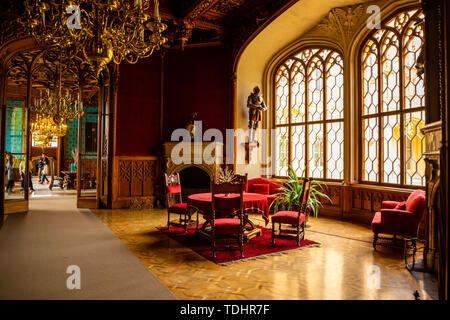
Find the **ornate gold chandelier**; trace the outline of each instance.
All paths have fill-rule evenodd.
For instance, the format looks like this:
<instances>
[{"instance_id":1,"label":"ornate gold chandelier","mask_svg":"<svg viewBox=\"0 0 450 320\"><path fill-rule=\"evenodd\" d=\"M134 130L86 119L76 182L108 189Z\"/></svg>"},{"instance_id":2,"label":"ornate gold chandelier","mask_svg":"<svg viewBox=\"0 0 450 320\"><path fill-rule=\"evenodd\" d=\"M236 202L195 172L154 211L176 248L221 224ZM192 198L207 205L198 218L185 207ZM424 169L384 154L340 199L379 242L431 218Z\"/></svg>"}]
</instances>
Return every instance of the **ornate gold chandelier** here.
<instances>
[{"instance_id":1,"label":"ornate gold chandelier","mask_svg":"<svg viewBox=\"0 0 450 320\"><path fill-rule=\"evenodd\" d=\"M73 94L68 90L63 91L61 81L59 81L58 88L53 92L49 92L48 88L44 95L40 94L40 98L34 98L31 107L31 112L32 112L44 118L51 118L55 125L61 125L67 123L68 120L77 120L83 113L83 109L81 101L79 97L73 99Z\"/></svg>"},{"instance_id":2,"label":"ornate gold chandelier","mask_svg":"<svg viewBox=\"0 0 450 320\"><path fill-rule=\"evenodd\" d=\"M70 120L75 120L83 115L83 107L79 92L76 97L69 89L64 89L62 81L62 62L60 59L57 69L57 84L54 91L47 90L43 92L41 89L39 98L34 98L31 105L30 110L35 115L35 119L31 124L31 129L34 140L43 146L47 146L52 142L55 137L61 137L66 135L68 126L67 123Z\"/></svg>"},{"instance_id":3,"label":"ornate gold chandelier","mask_svg":"<svg viewBox=\"0 0 450 320\"><path fill-rule=\"evenodd\" d=\"M46 147L50 146L53 140L57 137L65 136L67 134L67 130L68 126L64 123L60 125L55 124L52 118L39 115L36 115L36 119L31 125L31 130L34 142L35 142L36 146Z\"/></svg>"},{"instance_id":4,"label":"ornate gold chandelier","mask_svg":"<svg viewBox=\"0 0 450 320\"><path fill-rule=\"evenodd\" d=\"M150 0L109 0L25 0L25 16L20 21L40 43L58 46L62 48L71 48L74 54L78 54L80 50L85 58L94 68L98 75L103 67L112 60L118 65L124 60L130 63L135 63L141 58L149 57L154 51L168 40L161 33L167 29L167 25L161 22L159 11L159 0L154 0L154 16L152 20L147 12L150 8Z\"/></svg>"}]
</instances>

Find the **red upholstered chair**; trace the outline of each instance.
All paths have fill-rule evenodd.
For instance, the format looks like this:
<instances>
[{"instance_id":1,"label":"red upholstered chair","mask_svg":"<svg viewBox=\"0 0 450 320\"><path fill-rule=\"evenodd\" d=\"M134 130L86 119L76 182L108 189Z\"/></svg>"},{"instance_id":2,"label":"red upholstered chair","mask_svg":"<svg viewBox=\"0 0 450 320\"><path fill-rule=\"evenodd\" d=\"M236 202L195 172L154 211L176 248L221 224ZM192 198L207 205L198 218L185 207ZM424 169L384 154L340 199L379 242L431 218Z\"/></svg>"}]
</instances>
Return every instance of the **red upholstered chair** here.
<instances>
[{"instance_id":1,"label":"red upholstered chair","mask_svg":"<svg viewBox=\"0 0 450 320\"><path fill-rule=\"evenodd\" d=\"M372 221L372 230L374 234L373 245L375 251L378 239L392 239L395 241L397 236L406 237L417 237L418 231L426 209L426 196L424 190L415 190L408 198L406 202L386 201L382 201L381 211L376 213ZM392 238L383 238L379 237L379 234L389 234L395 236Z\"/></svg>"},{"instance_id":2,"label":"red upholstered chair","mask_svg":"<svg viewBox=\"0 0 450 320\"><path fill-rule=\"evenodd\" d=\"M182 203L181 189L180 178L178 173L169 176L165 173L165 180L167 191L168 222L167 225L169 230L171 225L182 226L184 227L184 232L188 231L187 230L187 225L190 218L190 211L188 210L187 203ZM175 222L170 220L170 214L179 214L179 222Z\"/></svg>"},{"instance_id":3,"label":"red upholstered chair","mask_svg":"<svg viewBox=\"0 0 450 320\"><path fill-rule=\"evenodd\" d=\"M210 237L212 249L212 255L214 259L216 255L216 250L239 250L241 259L244 255L243 250L244 224L244 215L243 194L245 185L243 180L241 181L235 181L235 183L212 184L211 187L212 194L211 227L211 235ZM228 245L217 247L217 241L227 241ZM227 194L233 194L233 196L228 199L223 196ZM229 245L230 241L234 241L238 244L234 246ZM216 216L225 217L223 218L216 218ZM220 194L220 197L216 196Z\"/></svg>"},{"instance_id":4,"label":"red upholstered chair","mask_svg":"<svg viewBox=\"0 0 450 320\"><path fill-rule=\"evenodd\" d=\"M309 197L311 184L311 179L305 178L303 182L303 186L301 196L300 195L301 202L298 207L298 211L280 211L276 213L272 216L272 244L275 244L275 238L294 239L297 241L297 246L301 245L300 244L300 240L303 240L305 236L306 216L309 214L309 210L307 210L307 205ZM295 226L295 229L288 229L282 230L282 224L290 225L291 226ZM276 234L275 226L278 222L279 228L278 234Z\"/></svg>"}]
</instances>

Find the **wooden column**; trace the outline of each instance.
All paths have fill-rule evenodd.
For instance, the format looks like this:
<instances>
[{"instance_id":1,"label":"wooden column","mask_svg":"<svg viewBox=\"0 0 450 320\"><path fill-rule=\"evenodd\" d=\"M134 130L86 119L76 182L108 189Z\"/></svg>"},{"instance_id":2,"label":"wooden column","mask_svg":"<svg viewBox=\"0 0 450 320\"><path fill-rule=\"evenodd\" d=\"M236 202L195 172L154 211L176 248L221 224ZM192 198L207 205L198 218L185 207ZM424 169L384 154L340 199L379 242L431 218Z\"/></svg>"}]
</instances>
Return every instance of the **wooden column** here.
<instances>
[{"instance_id":1,"label":"wooden column","mask_svg":"<svg viewBox=\"0 0 450 320\"><path fill-rule=\"evenodd\" d=\"M162 150L162 145L164 142L164 79L165 81L164 74L165 70L164 65L165 52L161 51L160 60L160 102L159 115L160 135L159 139L161 144L161 148Z\"/></svg>"},{"instance_id":2,"label":"wooden column","mask_svg":"<svg viewBox=\"0 0 450 320\"><path fill-rule=\"evenodd\" d=\"M428 167L427 182L428 188L427 196L429 203L432 199L434 182L440 184L440 201L429 208L428 244L436 243L436 248L439 252L439 265L438 269L439 287L439 299L448 299L448 243L448 163L448 132L447 128L448 124L448 51L449 41L448 37L449 15L448 1L440 0L423 0L422 5L425 16L425 79L426 107L426 116L427 128L431 124L441 120L442 126L441 132L442 142L437 159L428 159ZM429 251L434 248L428 247ZM437 181L435 179L437 174Z\"/></svg>"},{"instance_id":3,"label":"wooden column","mask_svg":"<svg viewBox=\"0 0 450 320\"><path fill-rule=\"evenodd\" d=\"M81 172L81 166L82 159L81 154L83 153L82 148L82 140L83 128L82 126L83 122L83 118L81 115L78 119L78 127L77 148L77 197L78 199L81 195L81 181L82 177ZM84 86L80 85L80 97L82 105L83 105L83 87Z\"/></svg>"},{"instance_id":4,"label":"wooden column","mask_svg":"<svg viewBox=\"0 0 450 320\"><path fill-rule=\"evenodd\" d=\"M0 105L1 109L0 122L0 158L0 172L5 173L5 162L6 124L6 86L7 76L6 71L3 65L2 61L0 61ZM4 205L5 193L4 189L5 183L4 174L0 174L0 182L1 186L0 199L0 228L3 224L4 210Z\"/></svg>"},{"instance_id":5,"label":"wooden column","mask_svg":"<svg viewBox=\"0 0 450 320\"><path fill-rule=\"evenodd\" d=\"M32 77L32 69L33 63L31 63L29 67L27 81L26 103L25 107L26 111L26 152L25 175L24 190L25 200L29 200L29 174L30 176L29 170L29 166L31 151L30 153L31 147L30 126L30 113L31 99Z\"/></svg>"},{"instance_id":6,"label":"wooden column","mask_svg":"<svg viewBox=\"0 0 450 320\"><path fill-rule=\"evenodd\" d=\"M107 131L108 139L108 165L107 202L107 208L112 208L113 184L113 171L114 159L116 152L116 138L115 140L116 132L116 124L117 104L117 96L119 85L119 66L115 64L109 65L110 75L110 82L108 110L108 133Z\"/></svg>"}]
</instances>

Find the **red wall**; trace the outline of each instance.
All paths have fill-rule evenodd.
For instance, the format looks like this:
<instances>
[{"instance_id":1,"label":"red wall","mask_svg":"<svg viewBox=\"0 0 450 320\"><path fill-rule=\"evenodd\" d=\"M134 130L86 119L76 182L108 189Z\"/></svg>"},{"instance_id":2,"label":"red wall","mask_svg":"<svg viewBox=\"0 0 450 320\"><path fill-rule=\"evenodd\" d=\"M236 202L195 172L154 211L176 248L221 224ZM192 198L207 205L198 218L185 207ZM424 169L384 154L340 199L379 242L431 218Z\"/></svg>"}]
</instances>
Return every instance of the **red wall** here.
<instances>
[{"instance_id":1,"label":"red wall","mask_svg":"<svg viewBox=\"0 0 450 320\"><path fill-rule=\"evenodd\" d=\"M230 52L222 46L193 48L182 51L171 51L166 55L164 64L165 72L164 119L164 140L169 142L173 130L184 127L194 111L198 113L197 120L202 121L203 131L212 128L220 129L224 134L232 115L230 86L231 82L230 69Z\"/></svg>"},{"instance_id":2,"label":"red wall","mask_svg":"<svg viewBox=\"0 0 450 320\"><path fill-rule=\"evenodd\" d=\"M123 63L120 65L119 84L117 103L116 136L116 155L156 155L159 151L159 135L160 83L160 58L157 54L146 59L141 60L136 64Z\"/></svg>"},{"instance_id":3,"label":"red wall","mask_svg":"<svg viewBox=\"0 0 450 320\"><path fill-rule=\"evenodd\" d=\"M164 141L170 141L172 131L178 128L183 128L194 111L198 113L197 120L203 120L203 131L214 127L225 133L232 115L231 101L230 52L221 46L209 47L185 49L184 51L172 50L167 53L164 59ZM124 63L120 65L120 71L117 107L116 148L116 155L158 155L162 150L159 139L160 125L159 121L160 95L160 57L155 55L134 65Z\"/></svg>"}]
</instances>

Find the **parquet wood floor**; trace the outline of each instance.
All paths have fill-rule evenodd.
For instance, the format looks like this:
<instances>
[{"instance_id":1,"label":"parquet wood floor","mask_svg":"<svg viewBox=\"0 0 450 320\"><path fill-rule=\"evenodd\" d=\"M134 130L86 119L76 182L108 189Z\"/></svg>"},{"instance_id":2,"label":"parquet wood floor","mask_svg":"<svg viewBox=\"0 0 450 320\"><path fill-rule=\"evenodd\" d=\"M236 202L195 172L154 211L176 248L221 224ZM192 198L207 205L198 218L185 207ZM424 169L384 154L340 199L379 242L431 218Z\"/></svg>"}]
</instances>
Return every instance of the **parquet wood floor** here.
<instances>
[{"instance_id":1,"label":"parquet wood floor","mask_svg":"<svg viewBox=\"0 0 450 320\"><path fill-rule=\"evenodd\" d=\"M164 209L150 210L92 210L142 262L148 269L180 299L247 299L251 300L268 299L284 300L295 299L301 300L310 299L413 299L414 290L418 290L422 299L434 298L434 283L429 276L419 273L410 274L404 267L403 251L386 248L380 248L376 253L372 248L372 234L370 228L343 221L323 218L310 219L309 226L306 230L306 238L321 243L321 247L316 247L294 251L284 254L223 266L219 266L207 260L158 231L155 227L166 224L167 215ZM367 269L373 265L378 266L380 271L380 289L371 288L367 285L370 275ZM255 223L265 225L260 215L250 215Z\"/></svg>"}]
</instances>

